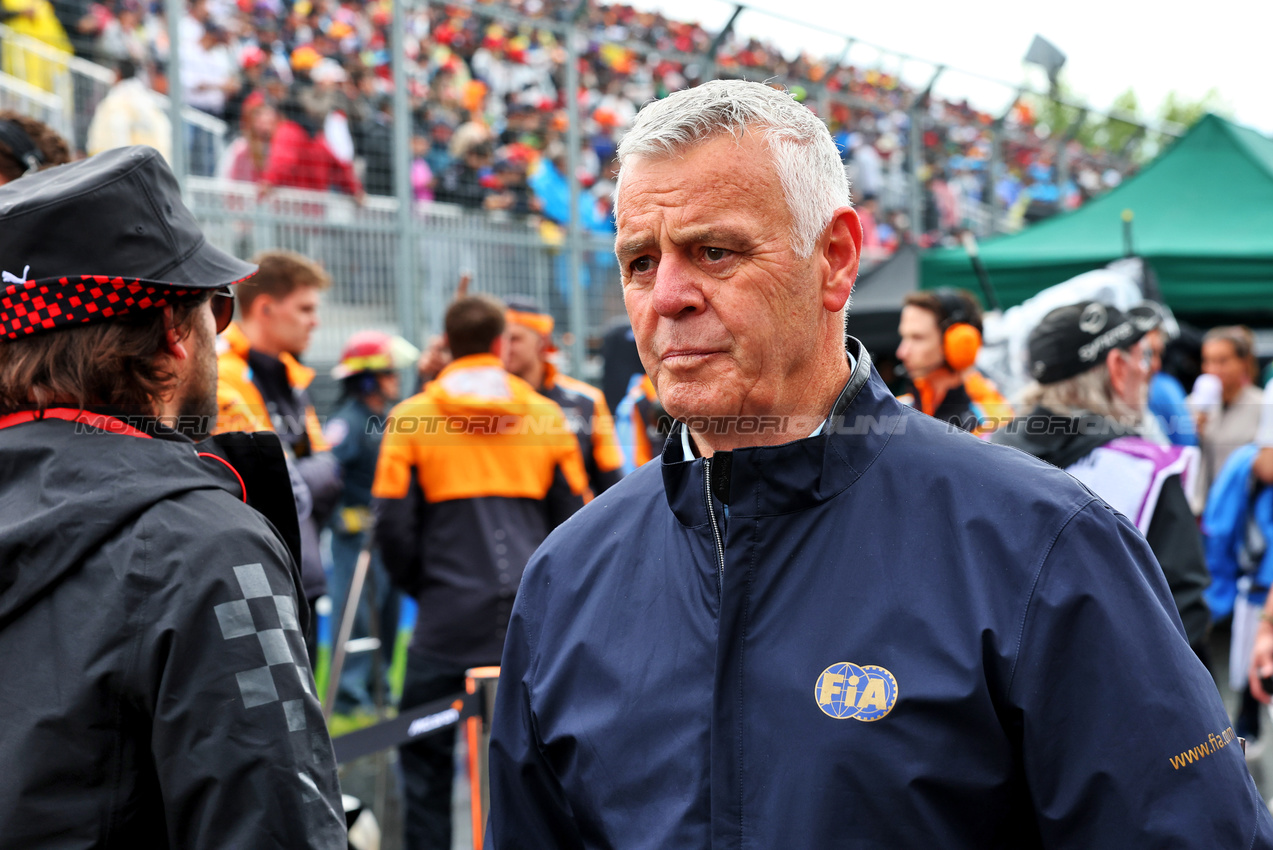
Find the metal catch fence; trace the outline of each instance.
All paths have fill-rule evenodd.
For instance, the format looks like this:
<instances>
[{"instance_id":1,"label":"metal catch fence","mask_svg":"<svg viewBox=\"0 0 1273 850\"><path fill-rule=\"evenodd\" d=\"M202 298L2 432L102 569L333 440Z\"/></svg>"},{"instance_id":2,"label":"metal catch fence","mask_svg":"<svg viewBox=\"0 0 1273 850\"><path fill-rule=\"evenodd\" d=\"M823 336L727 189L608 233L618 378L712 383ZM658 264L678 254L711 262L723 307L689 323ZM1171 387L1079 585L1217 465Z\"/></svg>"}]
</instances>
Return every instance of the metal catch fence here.
<instances>
[{"instance_id":1,"label":"metal catch fence","mask_svg":"<svg viewBox=\"0 0 1273 850\"><path fill-rule=\"evenodd\" d=\"M65 137L73 131L64 112L64 103L61 97L42 89L8 73L0 72L0 110L18 112L40 121L56 130Z\"/></svg>"},{"instance_id":2,"label":"metal catch fence","mask_svg":"<svg viewBox=\"0 0 1273 850\"><path fill-rule=\"evenodd\" d=\"M65 137L75 151L86 151L89 126L97 109L115 82L115 74L110 69L68 53L0 23L0 108L19 111L52 127ZM186 106L182 111L187 150L200 152L214 164L220 159L227 143L227 124L220 119ZM170 108L169 98L156 92L151 94L159 108L167 112Z\"/></svg>"},{"instance_id":3,"label":"metal catch fence","mask_svg":"<svg viewBox=\"0 0 1273 850\"><path fill-rule=\"evenodd\" d=\"M568 257L563 230L543 220L485 211L466 211L448 204L420 203L412 210L407 238L410 244L409 268L403 270L397 200L369 195L360 206L349 196L294 189L276 189L261 198L254 184L219 179L190 177L187 184L190 206L212 243L246 260L262 250L292 249L321 262L333 280L307 360L319 365L335 363L345 340L356 331L369 328L401 333L420 343L441 330L443 315L463 274L472 275L472 290L500 297L530 296L555 315L560 335L581 334L587 340L624 312L611 240L599 236L581 242L581 278L585 323L580 329L572 326ZM569 364L575 374L589 374L587 364Z\"/></svg>"}]
</instances>

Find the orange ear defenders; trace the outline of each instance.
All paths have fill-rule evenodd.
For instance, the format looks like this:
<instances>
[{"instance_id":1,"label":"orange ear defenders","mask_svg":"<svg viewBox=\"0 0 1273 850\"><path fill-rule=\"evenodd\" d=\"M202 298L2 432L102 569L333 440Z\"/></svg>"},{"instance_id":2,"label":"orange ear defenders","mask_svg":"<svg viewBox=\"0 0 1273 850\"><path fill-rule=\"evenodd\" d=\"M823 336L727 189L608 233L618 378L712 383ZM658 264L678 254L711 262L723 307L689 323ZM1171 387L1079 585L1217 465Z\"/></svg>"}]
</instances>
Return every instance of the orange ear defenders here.
<instances>
[{"instance_id":1,"label":"orange ear defenders","mask_svg":"<svg viewBox=\"0 0 1273 850\"><path fill-rule=\"evenodd\" d=\"M974 364L982 343L982 337L979 318L975 316L966 301L968 297L954 290L936 290L935 294L942 307L945 317L940 323L943 330L943 353L946 363L953 371L961 372Z\"/></svg>"}]
</instances>

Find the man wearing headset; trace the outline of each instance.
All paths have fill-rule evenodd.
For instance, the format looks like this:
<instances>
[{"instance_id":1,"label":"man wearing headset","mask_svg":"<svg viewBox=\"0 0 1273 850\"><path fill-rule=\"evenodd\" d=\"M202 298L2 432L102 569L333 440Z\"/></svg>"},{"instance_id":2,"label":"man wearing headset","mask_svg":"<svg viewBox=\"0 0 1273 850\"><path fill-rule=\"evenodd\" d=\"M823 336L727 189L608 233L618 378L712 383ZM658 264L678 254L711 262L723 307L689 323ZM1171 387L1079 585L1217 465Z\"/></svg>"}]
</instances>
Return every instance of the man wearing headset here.
<instances>
[{"instance_id":1,"label":"man wearing headset","mask_svg":"<svg viewBox=\"0 0 1273 850\"><path fill-rule=\"evenodd\" d=\"M994 385L974 368L974 363L981 344L982 325L980 308L973 296L961 290L942 289L912 293L905 298L898 331L902 339L896 353L912 382L913 392L900 395L898 399L927 414L968 431L986 433L1012 418L1012 409Z\"/></svg>"}]
</instances>

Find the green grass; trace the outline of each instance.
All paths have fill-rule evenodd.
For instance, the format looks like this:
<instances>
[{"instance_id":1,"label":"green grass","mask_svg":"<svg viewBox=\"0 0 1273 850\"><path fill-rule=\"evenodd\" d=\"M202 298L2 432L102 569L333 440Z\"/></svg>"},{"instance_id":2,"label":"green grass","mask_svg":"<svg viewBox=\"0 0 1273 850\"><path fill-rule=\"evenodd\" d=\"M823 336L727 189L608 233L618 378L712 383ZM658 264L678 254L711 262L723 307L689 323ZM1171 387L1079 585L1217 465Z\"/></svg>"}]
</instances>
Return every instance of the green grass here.
<instances>
[{"instance_id":1,"label":"green grass","mask_svg":"<svg viewBox=\"0 0 1273 850\"><path fill-rule=\"evenodd\" d=\"M412 629L399 629L389 673L390 685L393 703L397 704L401 697L404 685L407 656L407 652L412 636Z\"/></svg>"},{"instance_id":2,"label":"green grass","mask_svg":"<svg viewBox=\"0 0 1273 850\"><path fill-rule=\"evenodd\" d=\"M389 674L391 701L394 705L400 700L403 689L408 648L412 634L411 629L400 629L397 634ZM321 644L318 648L317 659L314 672L318 695L321 701L326 696L330 675L332 656L330 648ZM333 721L332 735L340 734L351 729L337 732Z\"/></svg>"},{"instance_id":3,"label":"green grass","mask_svg":"<svg viewBox=\"0 0 1273 850\"><path fill-rule=\"evenodd\" d=\"M317 657L314 672L318 698L322 701L325 697L330 674L331 660L331 650L327 645L319 644L317 651Z\"/></svg>"}]
</instances>

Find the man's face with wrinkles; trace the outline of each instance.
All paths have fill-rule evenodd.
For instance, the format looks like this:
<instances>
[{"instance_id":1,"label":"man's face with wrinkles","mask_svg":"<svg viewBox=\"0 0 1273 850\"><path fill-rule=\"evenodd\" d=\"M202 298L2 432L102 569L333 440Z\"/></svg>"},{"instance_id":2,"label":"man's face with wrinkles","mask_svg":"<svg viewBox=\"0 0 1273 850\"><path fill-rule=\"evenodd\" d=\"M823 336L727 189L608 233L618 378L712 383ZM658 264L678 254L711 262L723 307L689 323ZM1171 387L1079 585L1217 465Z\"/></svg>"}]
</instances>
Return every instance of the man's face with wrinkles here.
<instances>
[{"instance_id":1,"label":"man's face with wrinkles","mask_svg":"<svg viewBox=\"0 0 1273 850\"><path fill-rule=\"evenodd\" d=\"M677 155L657 159L631 158L625 163L618 201L616 250L623 282L625 302L643 364L665 407L673 417L761 415L785 412L808 384L825 311L820 286L826 261L818 250L804 260L792 248L792 218L766 144L753 133L738 141L729 135L713 139Z\"/></svg>"}]
</instances>

